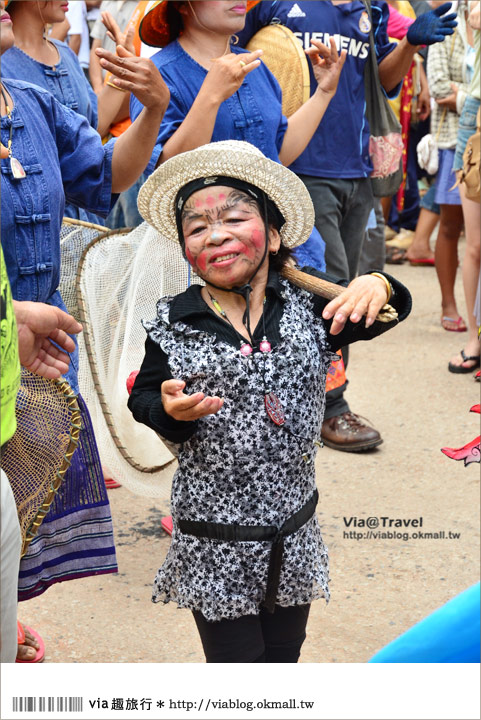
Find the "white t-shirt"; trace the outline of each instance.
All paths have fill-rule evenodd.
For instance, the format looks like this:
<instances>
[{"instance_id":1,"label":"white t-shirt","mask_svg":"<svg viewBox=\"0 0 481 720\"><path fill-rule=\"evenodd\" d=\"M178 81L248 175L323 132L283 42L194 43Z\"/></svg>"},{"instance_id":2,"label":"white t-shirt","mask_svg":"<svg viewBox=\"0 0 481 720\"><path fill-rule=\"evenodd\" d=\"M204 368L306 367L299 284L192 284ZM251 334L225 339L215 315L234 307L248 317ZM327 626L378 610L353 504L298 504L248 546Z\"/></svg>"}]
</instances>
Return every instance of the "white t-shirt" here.
<instances>
[{"instance_id":1,"label":"white t-shirt","mask_svg":"<svg viewBox=\"0 0 481 720\"><path fill-rule=\"evenodd\" d=\"M81 35L81 42L78 57L80 64L84 69L89 67L90 46L89 41L89 30L87 22L87 8L84 0L70 0L66 14L66 17L70 25L68 36L73 35Z\"/></svg>"}]
</instances>

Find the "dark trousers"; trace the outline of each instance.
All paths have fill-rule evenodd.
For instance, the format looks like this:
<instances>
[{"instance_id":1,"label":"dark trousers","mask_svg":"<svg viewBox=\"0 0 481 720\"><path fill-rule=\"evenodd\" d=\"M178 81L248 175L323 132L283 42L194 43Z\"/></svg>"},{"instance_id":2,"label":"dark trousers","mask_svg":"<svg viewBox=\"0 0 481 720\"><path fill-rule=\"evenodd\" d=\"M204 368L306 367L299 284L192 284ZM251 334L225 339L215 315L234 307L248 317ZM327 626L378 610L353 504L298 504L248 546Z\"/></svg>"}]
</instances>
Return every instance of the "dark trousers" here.
<instances>
[{"instance_id":1,"label":"dark trousers","mask_svg":"<svg viewBox=\"0 0 481 720\"><path fill-rule=\"evenodd\" d=\"M298 175L309 191L315 210L315 225L325 242L325 259L327 272L351 280L357 275L360 257L369 215L374 203L370 178L344 179L322 178L304 175ZM349 411L349 406L344 396L347 383L327 393L325 419L337 416ZM344 363L347 367L348 355L348 348L342 348Z\"/></svg>"},{"instance_id":2,"label":"dark trousers","mask_svg":"<svg viewBox=\"0 0 481 720\"><path fill-rule=\"evenodd\" d=\"M276 605L273 614L262 608L259 615L248 615L232 620L222 620L210 623L199 611L194 611L193 615L200 635L207 663L297 663L301 648L306 636L306 626L311 605L284 607Z\"/></svg>"}]
</instances>

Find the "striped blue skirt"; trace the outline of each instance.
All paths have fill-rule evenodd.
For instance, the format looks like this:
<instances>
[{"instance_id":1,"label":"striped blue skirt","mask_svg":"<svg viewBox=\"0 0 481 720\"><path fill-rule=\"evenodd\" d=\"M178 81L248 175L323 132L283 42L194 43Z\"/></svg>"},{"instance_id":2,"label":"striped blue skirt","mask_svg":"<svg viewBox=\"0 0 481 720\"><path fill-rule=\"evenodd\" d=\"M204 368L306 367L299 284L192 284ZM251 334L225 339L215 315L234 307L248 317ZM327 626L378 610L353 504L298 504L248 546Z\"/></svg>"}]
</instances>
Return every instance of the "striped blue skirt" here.
<instances>
[{"instance_id":1,"label":"striped blue skirt","mask_svg":"<svg viewBox=\"0 0 481 720\"><path fill-rule=\"evenodd\" d=\"M35 597L57 582L94 575L117 572L111 512L99 456L89 412L82 397L78 394L78 401L82 419L82 426L78 446L72 458L72 463L48 512L20 564L18 595L20 601Z\"/></svg>"}]
</instances>

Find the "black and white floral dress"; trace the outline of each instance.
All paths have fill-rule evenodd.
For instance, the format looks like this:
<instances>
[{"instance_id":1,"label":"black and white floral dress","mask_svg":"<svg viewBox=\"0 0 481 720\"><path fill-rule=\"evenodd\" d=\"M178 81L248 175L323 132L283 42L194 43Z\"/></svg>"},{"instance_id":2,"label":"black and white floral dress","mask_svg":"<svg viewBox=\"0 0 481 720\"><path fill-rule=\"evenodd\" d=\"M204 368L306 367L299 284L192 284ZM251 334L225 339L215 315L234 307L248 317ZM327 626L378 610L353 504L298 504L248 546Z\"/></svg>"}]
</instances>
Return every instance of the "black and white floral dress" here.
<instances>
[{"instance_id":1,"label":"black and white floral dress","mask_svg":"<svg viewBox=\"0 0 481 720\"><path fill-rule=\"evenodd\" d=\"M156 321L143 323L149 336L167 355L173 377L185 380L187 394L198 392L224 397L225 401L220 411L199 420L196 433L179 447L179 466L173 479L172 500L173 536L167 556L154 581L153 601L177 602L179 607L200 611L207 620L233 619L245 615L258 613L265 594L271 542L214 540L181 533L178 524L179 519L239 525L279 527L311 498L315 489L315 461L325 407L325 377L334 354L329 349L322 319L313 314L313 296L281 280L285 302L279 329L281 340L268 355L256 352L246 358L233 346L181 322L169 323L170 299L158 301ZM285 538L283 560L276 602L282 606L305 604L322 597L329 599L327 549L323 542L317 518L314 514L297 532ZM267 385L280 398L285 414L285 424L277 427L268 416L264 406L264 372Z\"/></svg>"}]
</instances>

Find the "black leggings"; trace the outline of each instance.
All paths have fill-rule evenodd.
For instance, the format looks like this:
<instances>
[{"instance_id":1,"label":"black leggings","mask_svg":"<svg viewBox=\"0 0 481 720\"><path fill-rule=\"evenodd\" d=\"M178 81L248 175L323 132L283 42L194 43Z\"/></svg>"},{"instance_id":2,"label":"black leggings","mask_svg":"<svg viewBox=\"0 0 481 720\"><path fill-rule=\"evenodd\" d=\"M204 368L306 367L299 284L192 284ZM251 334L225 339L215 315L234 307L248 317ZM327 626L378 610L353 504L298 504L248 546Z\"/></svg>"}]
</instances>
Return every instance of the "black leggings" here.
<instances>
[{"instance_id":1,"label":"black leggings","mask_svg":"<svg viewBox=\"0 0 481 720\"><path fill-rule=\"evenodd\" d=\"M198 610L193 613L201 639L207 663L297 663L301 648L306 636L305 630L310 609L310 605L283 607L276 605L273 614L262 608L259 615L248 615L232 620L222 620L210 623Z\"/></svg>"}]
</instances>

